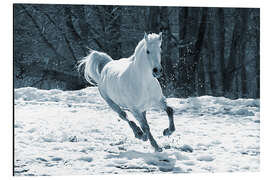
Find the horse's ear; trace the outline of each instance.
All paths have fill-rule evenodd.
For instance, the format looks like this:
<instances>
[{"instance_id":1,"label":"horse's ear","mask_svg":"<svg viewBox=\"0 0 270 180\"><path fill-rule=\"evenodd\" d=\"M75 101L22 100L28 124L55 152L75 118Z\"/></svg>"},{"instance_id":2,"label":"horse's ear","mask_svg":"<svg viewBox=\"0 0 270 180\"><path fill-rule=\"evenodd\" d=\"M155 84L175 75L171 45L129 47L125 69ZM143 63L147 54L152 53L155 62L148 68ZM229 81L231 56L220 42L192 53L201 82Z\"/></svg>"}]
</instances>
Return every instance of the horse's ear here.
<instances>
[{"instance_id":1,"label":"horse's ear","mask_svg":"<svg viewBox=\"0 0 270 180\"><path fill-rule=\"evenodd\" d=\"M160 32L159 35L159 40L162 41L162 32Z\"/></svg>"},{"instance_id":2,"label":"horse's ear","mask_svg":"<svg viewBox=\"0 0 270 180\"><path fill-rule=\"evenodd\" d=\"M144 38L147 43L148 41L148 36L146 32L144 32Z\"/></svg>"}]
</instances>

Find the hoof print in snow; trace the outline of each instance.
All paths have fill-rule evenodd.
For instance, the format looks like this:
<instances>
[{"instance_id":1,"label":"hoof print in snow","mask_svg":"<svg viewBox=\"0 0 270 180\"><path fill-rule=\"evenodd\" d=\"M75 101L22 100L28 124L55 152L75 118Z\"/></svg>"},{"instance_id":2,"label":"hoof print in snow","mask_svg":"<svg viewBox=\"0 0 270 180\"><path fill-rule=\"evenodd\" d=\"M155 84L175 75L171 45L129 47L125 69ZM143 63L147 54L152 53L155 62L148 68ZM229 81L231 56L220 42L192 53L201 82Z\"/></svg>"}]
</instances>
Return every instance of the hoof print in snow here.
<instances>
[{"instance_id":1,"label":"hoof print in snow","mask_svg":"<svg viewBox=\"0 0 270 180\"><path fill-rule=\"evenodd\" d=\"M170 161L167 159L160 159L159 161L165 162L169 163Z\"/></svg>"},{"instance_id":2,"label":"hoof print in snow","mask_svg":"<svg viewBox=\"0 0 270 180\"><path fill-rule=\"evenodd\" d=\"M34 174L30 173L28 174L23 174L26 176L36 176Z\"/></svg>"},{"instance_id":3,"label":"hoof print in snow","mask_svg":"<svg viewBox=\"0 0 270 180\"><path fill-rule=\"evenodd\" d=\"M171 149L171 146L170 145L166 145L165 144L164 149Z\"/></svg>"},{"instance_id":4,"label":"hoof print in snow","mask_svg":"<svg viewBox=\"0 0 270 180\"><path fill-rule=\"evenodd\" d=\"M124 141L120 141L115 143L110 143L111 146L116 146L124 144Z\"/></svg>"},{"instance_id":5,"label":"hoof print in snow","mask_svg":"<svg viewBox=\"0 0 270 180\"><path fill-rule=\"evenodd\" d=\"M179 148L181 151L188 152L192 153L193 152L193 148L191 146L187 145L184 145Z\"/></svg>"},{"instance_id":6,"label":"hoof print in snow","mask_svg":"<svg viewBox=\"0 0 270 180\"><path fill-rule=\"evenodd\" d=\"M93 160L93 158L91 157L82 157L77 160L83 161L90 162L94 161Z\"/></svg>"},{"instance_id":7,"label":"hoof print in snow","mask_svg":"<svg viewBox=\"0 0 270 180\"><path fill-rule=\"evenodd\" d=\"M211 144L216 145L222 144L221 143L221 142L217 140L215 140L211 142Z\"/></svg>"},{"instance_id":8,"label":"hoof print in snow","mask_svg":"<svg viewBox=\"0 0 270 180\"><path fill-rule=\"evenodd\" d=\"M208 161L209 162L214 160L215 159L211 156L207 155L202 155L204 156L200 156L196 159L199 161Z\"/></svg>"},{"instance_id":9,"label":"hoof print in snow","mask_svg":"<svg viewBox=\"0 0 270 180\"><path fill-rule=\"evenodd\" d=\"M254 113L253 112L246 109L239 109L238 111L234 112L235 115L246 116L254 116Z\"/></svg>"},{"instance_id":10,"label":"hoof print in snow","mask_svg":"<svg viewBox=\"0 0 270 180\"><path fill-rule=\"evenodd\" d=\"M47 162L47 160L43 158L39 157L37 158L36 159L36 160L44 162Z\"/></svg>"},{"instance_id":11,"label":"hoof print in snow","mask_svg":"<svg viewBox=\"0 0 270 180\"><path fill-rule=\"evenodd\" d=\"M15 174L19 174L24 173L29 171L29 169L18 169L14 171Z\"/></svg>"},{"instance_id":12,"label":"hoof print in snow","mask_svg":"<svg viewBox=\"0 0 270 180\"><path fill-rule=\"evenodd\" d=\"M170 172L174 169L171 167L159 167L159 170L163 172Z\"/></svg>"},{"instance_id":13,"label":"hoof print in snow","mask_svg":"<svg viewBox=\"0 0 270 180\"><path fill-rule=\"evenodd\" d=\"M127 151L127 149L123 147L122 148L121 146L117 148L121 151Z\"/></svg>"},{"instance_id":14,"label":"hoof print in snow","mask_svg":"<svg viewBox=\"0 0 270 180\"><path fill-rule=\"evenodd\" d=\"M76 136L73 136L69 138L69 142L78 142L78 140Z\"/></svg>"},{"instance_id":15,"label":"hoof print in snow","mask_svg":"<svg viewBox=\"0 0 270 180\"><path fill-rule=\"evenodd\" d=\"M57 163L46 163L45 166L48 167L52 167L57 165Z\"/></svg>"},{"instance_id":16,"label":"hoof print in snow","mask_svg":"<svg viewBox=\"0 0 270 180\"><path fill-rule=\"evenodd\" d=\"M248 151L244 151L240 153L243 155L247 155L254 156L260 155L260 152L259 151L249 150Z\"/></svg>"},{"instance_id":17,"label":"hoof print in snow","mask_svg":"<svg viewBox=\"0 0 270 180\"><path fill-rule=\"evenodd\" d=\"M62 161L63 159L59 157L55 157L50 160L54 161Z\"/></svg>"},{"instance_id":18,"label":"hoof print in snow","mask_svg":"<svg viewBox=\"0 0 270 180\"><path fill-rule=\"evenodd\" d=\"M192 161L187 161L182 164L184 164L188 166L194 166L196 164Z\"/></svg>"}]
</instances>

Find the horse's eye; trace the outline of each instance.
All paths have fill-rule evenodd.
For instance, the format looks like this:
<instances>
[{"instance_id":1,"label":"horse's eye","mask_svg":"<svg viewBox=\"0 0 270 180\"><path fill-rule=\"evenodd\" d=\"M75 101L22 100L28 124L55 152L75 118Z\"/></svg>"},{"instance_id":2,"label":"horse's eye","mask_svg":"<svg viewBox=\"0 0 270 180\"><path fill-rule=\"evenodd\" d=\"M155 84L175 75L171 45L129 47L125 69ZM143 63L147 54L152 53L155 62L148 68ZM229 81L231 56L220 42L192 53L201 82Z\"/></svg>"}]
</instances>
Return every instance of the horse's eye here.
<instances>
[{"instance_id":1,"label":"horse's eye","mask_svg":"<svg viewBox=\"0 0 270 180\"><path fill-rule=\"evenodd\" d=\"M148 55L150 53L148 49L146 52Z\"/></svg>"}]
</instances>

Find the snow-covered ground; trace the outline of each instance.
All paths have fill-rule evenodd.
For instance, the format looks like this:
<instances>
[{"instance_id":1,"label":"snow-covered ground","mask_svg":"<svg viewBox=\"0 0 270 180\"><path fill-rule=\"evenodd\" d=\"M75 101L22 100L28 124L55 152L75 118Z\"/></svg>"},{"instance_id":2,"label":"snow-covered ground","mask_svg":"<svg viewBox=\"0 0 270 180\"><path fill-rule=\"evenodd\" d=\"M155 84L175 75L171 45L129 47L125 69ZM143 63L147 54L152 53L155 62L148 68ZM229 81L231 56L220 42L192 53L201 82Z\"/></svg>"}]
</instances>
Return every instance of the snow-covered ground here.
<instances>
[{"instance_id":1,"label":"snow-covered ground","mask_svg":"<svg viewBox=\"0 0 270 180\"><path fill-rule=\"evenodd\" d=\"M164 151L160 153L154 151L149 142L143 142L135 138L127 123L119 119L117 115L110 109L100 96L96 88L88 88L77 91L43 90L28 88L15 89L15 175L67 175L141 173L162 173L223 172L232 172L259 171L260 157L260 108L258 99L246 99L232 100L221 97L206 96L184 99L171 98L167 99L169 105L173 107L175 112L175 118L176 132L169 137L162 136L163 129L168 128L168 121L166 113L161 111L147 111L147 118L153 135ZM134 120L133 116L128 113L129 118Z\"/></svg>"}]
</instances>

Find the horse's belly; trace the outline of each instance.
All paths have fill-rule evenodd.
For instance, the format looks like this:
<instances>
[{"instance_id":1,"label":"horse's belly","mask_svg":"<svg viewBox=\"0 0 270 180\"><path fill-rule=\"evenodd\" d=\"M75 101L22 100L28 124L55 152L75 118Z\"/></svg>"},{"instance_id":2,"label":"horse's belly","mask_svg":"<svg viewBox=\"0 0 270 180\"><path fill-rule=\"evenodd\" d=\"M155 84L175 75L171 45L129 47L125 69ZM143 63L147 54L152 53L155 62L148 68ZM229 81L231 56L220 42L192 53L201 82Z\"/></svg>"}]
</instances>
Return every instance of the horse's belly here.
<instances>
[{"instance_id":1,"label":"horse's belly","mask_svg":"<svg viewBox=\"0 0 270 180\"><path fill-rule=\"evenodd\" d=\"M160 93L152 92L151 91L144 89L140 89L139 87L137 88L130 89L126 91L123 91L121 94L122 99L120 101L120 105L124 107L126 107L130 109L135 109L142 112L148 110L153 107L157 107L159 104L161 97L159 94Z\"/></svg>"},{"instance_id":2,"label":"horse's belly","mask_svg":"<svg viewBox=\"0 0 270 180\"><path fill-rule=\"evenodd\" d=\"M120 106L127 108L128 103L129 95L123 87L119 82L118 76L116 75L109 75L111 76L107 76L102 79L102 84L100 84L100 87L105 93L106 91L106 95L114 102Z\"/></svg>"},{"instance_id":3,"label":"horse's belly","mask_svg":"<svg viewBox=\"0 0 270 180\"><path fill-rule=\"evenodd\" d=\"M147 93L142 93L142 91L138 89L139 87L132 87L120 85L118 86L116 82L112 83L112 81L108 82L107 83L106 90L107 94L111 100L112 100L117 104L122 107L130 109L134 109L142 111L144 111L150 108L152 103L152 101L150 101L154 98L150 97Z\"/></svg>"}]
</instances>

